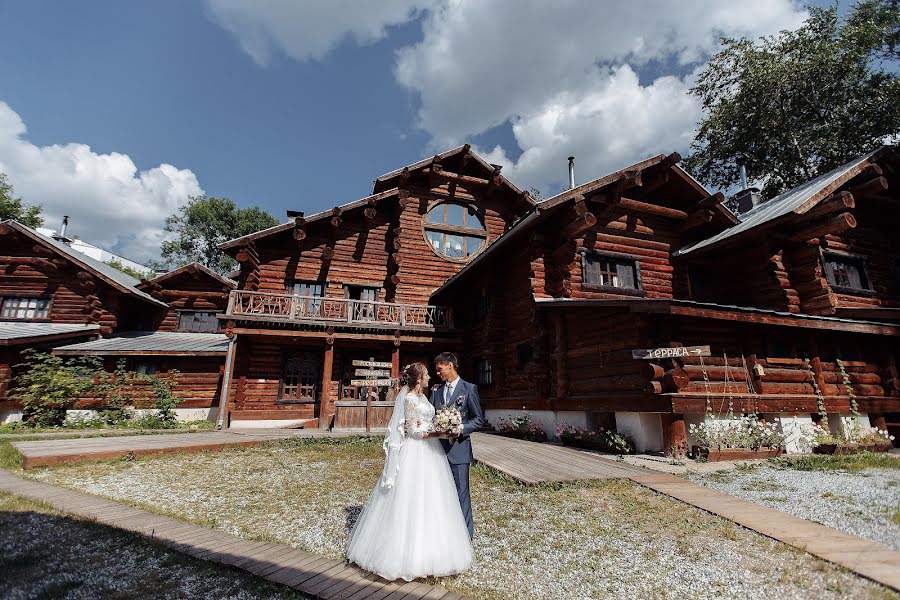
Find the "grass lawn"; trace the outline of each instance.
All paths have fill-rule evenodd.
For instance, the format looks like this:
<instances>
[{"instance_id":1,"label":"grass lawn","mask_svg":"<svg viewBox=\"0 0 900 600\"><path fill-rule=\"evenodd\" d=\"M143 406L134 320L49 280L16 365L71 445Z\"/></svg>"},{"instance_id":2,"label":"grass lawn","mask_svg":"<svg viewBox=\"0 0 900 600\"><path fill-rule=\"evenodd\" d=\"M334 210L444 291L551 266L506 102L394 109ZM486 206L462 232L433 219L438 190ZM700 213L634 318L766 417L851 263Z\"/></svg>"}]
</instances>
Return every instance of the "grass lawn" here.
<instances>
[{"instance_id":1,"label":"grass lawn","mask_svg":"<svg viewBox=\"0 0 900 600\"><path fill-rule=\"evenodd\" d=\"M55 511L47 505L0 492L0 597L54 599L75 598L165 598L256 599L302 599L306 597L285 587L271 584L239 570L194 559L168 549L162 545L122 531Z\"/></svg>"},{"instance_id":2,"label":"grass lawn","mask_svg":"<svg viewBox=\"0 0 900 600\"><path fill-rule=\"evenodd\" d=\"M20 421L5 423L0 423L0 435L18 434L25 435L52 433L105 432L126 435L130 432L147 433L177 433L181 432L214 429L214 423L208 420L182 421L175 422L172 427L164 429L148 429L141 420L124 421L113 424L108 424L99 419L72 421L63 426L55 427L46 427L32 426Z\"/></svg>"},{"instance_id":3,"label":"grass lawn","mask_svg":"<svg viewBox=\"0 0 900 600\"><path fill-rule=\"evenodd\" d=\"M628 481L524 486L482 465L474 465L471 480L476 523L475 546L477 564L469 573L428 582L477 598L583 598L587 597L696 598L899 598L893 593L828 563ZM379 477L384 461L379 439L352 438L344 440L285 440L251 448L61 466L27 472L32 478L123 501L252 539L273 540L333 558L342 558L349 530Z\"/></svg>"}]
</instances>

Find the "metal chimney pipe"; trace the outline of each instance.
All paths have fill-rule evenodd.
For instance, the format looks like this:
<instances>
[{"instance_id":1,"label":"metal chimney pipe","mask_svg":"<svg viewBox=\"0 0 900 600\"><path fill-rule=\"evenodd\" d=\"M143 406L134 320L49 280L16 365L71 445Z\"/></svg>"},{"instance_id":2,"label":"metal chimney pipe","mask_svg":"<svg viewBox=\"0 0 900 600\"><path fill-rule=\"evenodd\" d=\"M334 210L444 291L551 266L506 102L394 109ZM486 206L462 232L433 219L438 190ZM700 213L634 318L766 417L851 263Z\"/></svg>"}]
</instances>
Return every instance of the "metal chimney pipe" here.
<instances>
[{"instance_id":1,"label":"metal chimney pipe","mask_svg":"<svg viewBox=\"0 0 900 600\"><path fill-rule=\"evenodd\" d=\"M570 189L575 189L575 178L574 165L575 157L571 155L568 159L568 165L569 183Z\"/></svg>"},{"instance_id":2,"label":"metal chimney pipe","mask_svg":"<svg viewBox=\"0 0 900 600\"><path fill-rule=\"evenodd\" d=\"M65 236L69 220L69 216L63 216L62 224L60 229L59 236L59 237L64 238Z\"/></svg>"},{"instance_id":3,"label":"metal chimney pipe","mask_svg":"<svg viewBox=\"0 0 900 600\"><path fill-rule=\"evenodd\" d=\"M746 190L748 187L747 176L745 164L743 160L739 160L740 177L741 185L741 190Z\"/></svg>"}]
</instances>

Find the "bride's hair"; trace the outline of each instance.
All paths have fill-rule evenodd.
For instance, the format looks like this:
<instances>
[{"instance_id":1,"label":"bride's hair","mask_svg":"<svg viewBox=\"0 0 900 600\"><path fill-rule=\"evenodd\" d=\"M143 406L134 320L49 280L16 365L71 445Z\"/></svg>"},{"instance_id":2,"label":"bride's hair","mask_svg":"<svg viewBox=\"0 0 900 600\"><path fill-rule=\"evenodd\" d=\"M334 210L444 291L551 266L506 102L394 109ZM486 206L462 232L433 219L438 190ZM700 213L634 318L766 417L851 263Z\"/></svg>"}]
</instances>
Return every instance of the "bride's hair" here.
<instances>
[{"instance_id":1,"label":"bride's hair","mask_svg":"<svg viewBox=\"0 0 900 600\"><path fill-rule=\"evenodd\" d=\"M398 380L401 387L405 386L410 389L414 388L421 378L428 373L426 366L422 362L418 362L405 366Z\"/></svg>"}]
</instances>

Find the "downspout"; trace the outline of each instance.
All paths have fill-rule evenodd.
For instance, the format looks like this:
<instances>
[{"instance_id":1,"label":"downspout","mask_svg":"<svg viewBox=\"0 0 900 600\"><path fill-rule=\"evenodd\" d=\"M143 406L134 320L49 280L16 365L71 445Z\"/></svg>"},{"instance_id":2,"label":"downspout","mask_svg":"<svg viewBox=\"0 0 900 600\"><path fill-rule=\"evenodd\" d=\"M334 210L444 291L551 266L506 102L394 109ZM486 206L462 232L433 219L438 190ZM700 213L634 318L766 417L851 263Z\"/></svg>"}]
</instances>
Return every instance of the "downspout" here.
<instances>
[{"instance_id":1,"label":"downspout","mask_svg":"<svg viewBox=\"0 0 900 600\"><path fill-rule=\"evenodd\" d=\"M235 351L234 350L237 338L237 334L233 334L229 341L226 357L225 371L223 379L222 393L220 399L219 411L217 420L216 429L220 430L224 428L225 413L229 397Z\"/></svg>"}]
</instances>

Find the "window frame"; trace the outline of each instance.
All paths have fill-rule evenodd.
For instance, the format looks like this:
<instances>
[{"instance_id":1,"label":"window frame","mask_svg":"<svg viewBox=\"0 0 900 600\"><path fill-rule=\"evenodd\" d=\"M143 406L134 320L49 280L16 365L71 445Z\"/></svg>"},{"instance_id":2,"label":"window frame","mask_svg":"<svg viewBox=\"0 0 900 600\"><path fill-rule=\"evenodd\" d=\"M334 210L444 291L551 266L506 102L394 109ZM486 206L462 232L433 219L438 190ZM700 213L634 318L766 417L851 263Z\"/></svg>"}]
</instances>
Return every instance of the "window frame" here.
<instances>
[{"instance_id":1,"label":"window frame","mask_svg":"<svg viewBox=\"0 0 900 600\"><path fill-rule=\"evenodd\" d=\"M644 297L646 293L642 286L640 263L639 257L623 253L592 250L581 252L581 273L582 279L581 283L583 289L609 293ZM590 260L606 261L617 266L621 264L629 266L632 270L632 278L636 288L588 282L587 269Z\"/></svg>"},{"instance_id":2,"label":"window frame","mask_svg":"<svg viewBox=\"0 0 900 600\"><path fill-rule=\"evenodd\" d=\"M483 386L492 386L495 382L493 368L493 366L489 360L482 356L476 356L473 360L473 372L476 385Z\"/></svg>"},{"instance_id":3,"label":"window frame","mask_svg":"<svg viewBox=\"0 0 900 600\"><path fill-rule=\"evenodd\" d=\"M282 355L281 372L279 379L278 394L275 404L318 404L322 385L322 364L316 360L316 353L311 351L284 351ZM300 363L307 359L314 369L313 393L312 397L285 396L286 388L302 387L302 372L296 375L298 381L296 385L287 383L288 371L288 365L295 359Z\"/></svg>"},{"instance_id":4,"label":"window frame","mask_svg":"<svg viewBox=\"0 0 900 600\"><path fill-rule=\"evenodd\" d=\"M53 303L53 297L37 296L29 296L9 295L5 294L0 296L0 321L16 321L39 322L49 322ZM42 312L44 316L27 317L7 316L2 316L6 303L11 300L16 301L21 303L23 301L27 302L31 301L42 302L46 302L46 306ZM19 306L15 310L22 310ZM26 306L25 311L29 310Z\"/></svg>"},{"instance_id":5,"label":"window frame","mask_svg":"<svg viewBox=\"0 0 900 600\"><path fill-rule=\"evenodd\" d=\"M835 291L849 295L872 296L877 293L873 288L866 257L859 254L833 251L820 248L820 262L823 274L830 287ZM855 266L863 284L868 287L858 288L837 284L833 270L830 265L833 261Z\"/></svg>"},{"instance_id":6,"label":"window frame","mask_svg":"<svg viewBox=\"0 0 900 600\"><path fill-rule=\"evenodd\" d=\"M450 262L463 263L470 261L487 247L490 240L490 234L484 221L477 208L474 204L454 199L450 200L443 199L430 204L421 222L423 238L430 250L443 259ZM475 252L459 257L450 256L446 254L447 242L447 235L454 235L463 238L464 252L468 252L469 237L481 239L481 244ZM435 210L448 206L458 206L463 210L464 226L447 224L447 211L445 207L442 222L429 221L429 217ZM442 250L436 249L428 235L431 231L442 235ZM472 216L476 219L479 227L469 227L469 220Z\"/></svg>"},{"instance_id":7,"label":"window frame","mask_svg":"<svg viewBox=\"0 0 900 600\"><path fill-rule=\"evenodd\" d=\"M176 332L191 333L218 333L222 331L221 320L219 317L223 312L219 310L182 309L178 309L176 312ZM205 314L209 315L216 320L217 325L215 330L208 330L202 329L195 331L192 329L186 329L181 327L182 316L187 315L188 314Z\"/></svg>"}]
</instances>

